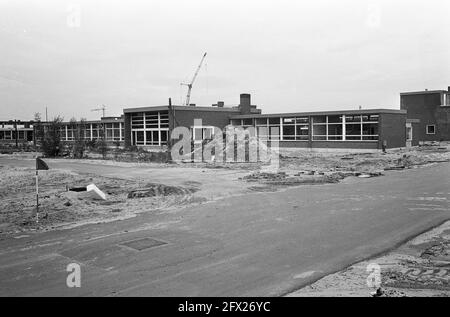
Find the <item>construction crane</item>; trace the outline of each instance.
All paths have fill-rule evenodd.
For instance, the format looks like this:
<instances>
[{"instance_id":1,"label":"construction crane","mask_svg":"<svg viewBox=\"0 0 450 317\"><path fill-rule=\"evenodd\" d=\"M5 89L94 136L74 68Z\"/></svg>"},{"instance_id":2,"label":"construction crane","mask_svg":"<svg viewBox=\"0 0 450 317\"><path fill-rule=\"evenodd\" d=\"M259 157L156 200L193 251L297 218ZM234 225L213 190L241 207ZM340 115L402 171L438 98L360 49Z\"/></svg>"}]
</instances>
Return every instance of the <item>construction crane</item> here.
<instances>
[{"instance_id":1,"label":"construction crane","mask_svg":"<svg viewBox=\"0 0 450 317\"><path fill-rule=\"evenodd\" d=\"M190 83L182 83L180 84L188 87L188 90L186 98L185 105L188 106L190 105L190 97L192 88L196 78L202 65L207 53L205 52L195 73Z\"/></svg>"},{"instance_id":2,"label":"construction crane","mask_svg":"<svg viewBox=\"0 0 450 317\"><path fill-rule=\"evenodd\" d=\"M90 111L102 111L102 117L105 117L105 113L106 107L107 106L103 105L99 108L93 109Z\"/></svg>"}]
</instances>

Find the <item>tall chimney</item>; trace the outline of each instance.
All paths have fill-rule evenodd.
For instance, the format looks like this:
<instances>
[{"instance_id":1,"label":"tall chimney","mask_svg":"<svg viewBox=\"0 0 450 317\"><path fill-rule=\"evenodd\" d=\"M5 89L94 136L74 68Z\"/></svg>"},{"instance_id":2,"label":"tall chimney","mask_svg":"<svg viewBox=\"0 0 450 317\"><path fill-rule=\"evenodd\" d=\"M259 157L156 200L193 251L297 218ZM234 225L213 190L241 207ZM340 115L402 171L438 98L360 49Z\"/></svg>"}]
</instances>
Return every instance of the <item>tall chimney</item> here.
<instances>
[{"instance_id":1,"label":"tall chimney","mask_svg":"<svg viewBox=\"0 0 450 317\"><path fill-rule=\"evenodd\" d=\"M246 93L242 93L244 94L240 94L240 105L241 114L250 114L251 112L251 95Z\"/></svg>"}]
</instances>

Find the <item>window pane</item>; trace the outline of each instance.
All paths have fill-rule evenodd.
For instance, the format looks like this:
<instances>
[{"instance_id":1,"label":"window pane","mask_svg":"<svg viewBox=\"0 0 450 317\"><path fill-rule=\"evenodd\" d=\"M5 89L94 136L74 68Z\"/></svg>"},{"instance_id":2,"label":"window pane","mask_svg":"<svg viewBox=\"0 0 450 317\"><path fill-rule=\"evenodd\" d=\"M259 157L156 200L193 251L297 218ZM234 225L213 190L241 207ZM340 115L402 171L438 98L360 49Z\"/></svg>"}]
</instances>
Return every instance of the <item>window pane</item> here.
<instances>
[{"instance_id":1,"label":"window pane","mask_svg":"<svg viewBox=\"0 0 450 317\"><path fill-rule=\"evenodd\" d=\"M153 141L154 145L158 145L159 141L159 135L158 131L152 131Z\"/></svg>"},{"instance_id":2,"label":"window pane","mask_svg":"<svg viewBox=\"0 0 450 317\"><path fill-rule=\"evenodd\" d=\"M326 125L314 125L313 128L313 135L326 135Z\"/></svg>"},{"instance_id":3,"label":"window pane","mask_svg":"<svg viewBox=\"0 0 450 317\"><path fill-rule=\"evenodd\" d=\"M378 124L374 123L369 123L371 124L363 124L363 135L377 135L378 133Z\"/></svg>"},{"instance_id":4,"label":"window pane","mask_svg":"<svg viewBox=\"0 0 450 317\"><path fill-rule=\"evenodd\" d=\"M295 118L283 118L283 124L294 124L295 122Z\"/></svg>"},{"instance_id":5,"label":"window pane","mask_svg":"<svg viewBox=\"0 0 450 317\"><path fill-rule=\"evenodd\" d=\"M361 136L360 135L358 136L347 135L346 138L346 140L361 140Z\"/></svg>"},{"instance_id":6,"label":"window pane","mask_svg":"<svg viewBox=\"0 0 450 317\"><path fill-rule=\"evenodd\" d=\"M204 131L204 139L208 139L208 140L212 139L213 132L212 128L205 128Z\"/></svg>"},{"instance_id":7,"label":"window pane","mask_svg":"<svg viewBox=\"0 0 450 317\"><path fill-rule=\"evenodd\" d=\"M168 138L168 131L161 131L161 142L167 142Z\"/></svg>"},{"instance_id":8,"label":"window pane","mask_svg":"<svg viewBox=\"0 0 450 317\"><path fill-rule=\"evenodd\" d=\"M360 115L348 116L347 114L346 118L346 122L359 122L361 121L361 117Z\"/></svg>"},{"instance_id":9,"label":"window pane","mask_svg":"<svg viewBox=\"0 0 450 317\"><path fill-rule=\"evenodd\" d=\"M256 125L267 125L267 118L257 118L256 121Z\"/></svg>"},{"instance_id":10,"label":"window pane","mask_svg":"<svg viewBox=\"0 0 450 317\"><path fill-rule=\"evenodd\" d=\"M142 131L138 131L136 132L137 134L137 140L138 142L142 142L143 144L144 140L144 132Z\"/></svg>"},{"instance_id":11,"label":"window pane","mask_svg":"<svg viewBox=\"0 0 450 317\"><path fill-rule=\"evenodd\" d=\"M346 127L346 135L361 135L361 124L348 124L347 122Z\"/></svg>"},{"instance_id":12,"label":"window pane","mask_svg":"<svg viewBox=\"0 0 450 317\"><path fill-rule=\"evenodd\" d=\"M299 123L307 123L309 122L308 117L298 117L297 119L296 117L296 122Z\"/></svg>"},{"instance_id":13,"label":"window pane","mask_svg":"<svg viewBox=\"0 0 450 317\"><path fill-rule=\"evenodd\" d=\"M293 137L290 139L294 139L295 135L295 126L291 125L286 125L288 126L283 126L283 138L285 139L289 139L289 137Z\"/></svg>"},{"instance_id":14,"label":"window pane","mask_svg":"<svg viewBox=\"0 0 450 317\"><path fill-rule=\"evenodd\" d=\"M151 145L152 143L152 131L146 131L146 143L147 145Z\"/></svg>"},{"instance_id":15,"label":"window pane","mask_svg":"<svg viewBox=\"0 0 450 317\"><path fill-rule=\"evenodd\" d=\"M280 118L276 117L277 118L269 118L269 125L275 125L280 124Z\"/></svg>"},{"instance_id":16,"label":"window pane","mask_svg":"<svg viewBox=\"0 0 450 317\"><path fill-rule=\"evenodd\" d=\"M328 116L328 123L337 123L342 122L342 116Z\"/></svg>"},{"instance_id":17,"label":"window pane","mask_svg":"<svg viewBox=\"0 0 450 317\"><path fill-rule=\"evenodd\" d=\"M243 125L253 125L253 119L249 118L250 119L243 119Z\"/></svg>"},{"instance_id":18,"label":"window pane","mask_svg":"<svg viewBox=\"0 0 450 317\"><path fill-rule=\"evenodd\" d=\"M241 124L241 120L239 119L232 119L231 121L231 125L236 126L240 126Z\"/></svg>"},{"instance_id":19,"label":"window pane","mask_svg":"<svg viewBox=\"0 0 450 317\"><path fill-rule=\"evenodd\" d=\"M328 135L342 135L342 130L343 132L342 125L340 124L329 124L328 127Z\"/></svg>"},{"instance_id":20,"label":"window pane","mask_svg":"<svg viewBox=\"0 0 450 317\"><path fill-rule=\"evenodd\" d=\"M308 135L309 133L309 127L306 125L297 125L296 128L297 135Z\"/></svg>"},{"instance_id":21,"label":"window pane","mask_svg":"<svg viewBox=\"0 0 450 317\"><path fill-rule=\"evenodd\" d=\"M315 116L317 117L313 117L313 123L326 123L326 116Z\"/></svg>"},{"instance_id":22,"label":"window pane","mask_svg":"<svg viewBox=\"0 0 450 317\"><path fill-rule=\"evenodd\" d=\"M257 127L257 133L259 137L267 137L268 135L268 128L266 127Z\"/></svg>"},{"instance_id":23,"label":"window pane","mask_svg":"<svg viewBox=\"0 0 450 317\"><path fill-rule=\"evenodd\" d=\"M202 140L202 128L195 128L194 131L194 140Z\"/></svg>"},{"instance_id":24,"label":"window pane","mask_svg":"<svg viewBox=\"0 0 450 317\"><path fill-rule=\"evenodd\" d=\"M377 122L379 117L379 115L369 115L366 121L370 121Z\"/></svg>"}]
</instances>

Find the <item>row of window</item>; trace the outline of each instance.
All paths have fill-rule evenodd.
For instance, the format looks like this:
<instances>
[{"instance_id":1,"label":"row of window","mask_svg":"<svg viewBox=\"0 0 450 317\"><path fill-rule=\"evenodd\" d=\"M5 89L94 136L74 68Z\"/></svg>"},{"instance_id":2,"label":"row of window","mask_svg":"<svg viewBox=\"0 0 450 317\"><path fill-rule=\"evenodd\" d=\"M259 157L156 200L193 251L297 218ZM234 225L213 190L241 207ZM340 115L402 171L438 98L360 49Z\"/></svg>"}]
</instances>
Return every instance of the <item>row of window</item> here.
<instances>
[{"instance_id":1,"label":"row of window","mask_svg":"<svg viewBox=\"0 0 450 317\"><path fill-rule=\"evenodd\" d=\"M330 141L334 140L367 141L371 141L378 140L378 127L379 115L373 114L368 115L348 115L316 116L311 117L312 135L312 140L319 140ZM257 136L263 138L286 140L308 140L310 135L310 122L308 117L270 117L264 118L232 119L231 124L235 126L251 127L255 127Z\"/></svg>"},{"instance_id":2,"label":"row of window","mask_svg":"<svg viewBox=\"0 0 450 317\"><path fill-rule=\"evenodd\" d=\"M70 124L65 125L61 127L60 131L61 135L61 139L64 141L71 141L75 140L76 133L80 133L80 139L91 140L101 139L105 132L105 141L123 141L124 137L124 130L123 123L119 122L115 122L113 123L87 123L80 131L74 126Z\"/></svg>"},{"instance_id":3,"label":"row of window","mask_svg":"<svg viewBox=\"0 0 450 317\"><path fill-rule=\"evenodd\" d=\"M131 129L154 129L169 128L169 119L167 111L156 111L154 112L146 112L132 113L131 118Z\"/></svg>"},{"instance_id":4,"label":"row of window","mask_svg":"<svg viewBox=\"0 0 450 317\"><path fill-rule=\"evenodd\" d=\"M0 140L16 140L16 131L14 130L3 130L5 131L0 131ZM31 137L32 139L32 131L18 130L17 132L18 140L29 140Z\"/></svg>"},{"instance_id":5,"label":"row of window","mask_svg":"<svg viewBox=\"0 0 450 317\"><path fill-rule=\"evenodd\" d=\"M168 136L169 132L168 130L152 130L148 131L132 131L132 142L134 145L153 146L158 146L167 145Z\"/></svg>"}]
</instances>

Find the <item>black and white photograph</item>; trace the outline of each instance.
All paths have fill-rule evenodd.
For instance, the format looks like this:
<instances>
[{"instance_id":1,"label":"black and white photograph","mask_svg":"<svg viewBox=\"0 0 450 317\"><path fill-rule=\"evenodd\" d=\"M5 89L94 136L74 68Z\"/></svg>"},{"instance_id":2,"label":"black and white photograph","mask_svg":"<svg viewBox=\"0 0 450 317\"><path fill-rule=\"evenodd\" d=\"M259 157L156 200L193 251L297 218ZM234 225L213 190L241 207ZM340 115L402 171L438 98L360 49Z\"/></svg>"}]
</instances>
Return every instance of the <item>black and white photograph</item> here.
<instances>
[{"instance_id":1,"label":"black and white photograph","mask_svg":"<svg viewBox=\"0 0 450 317\"><path fill-rule=\"evenodd\" d=\"M295 304L315 298L356 297L374 301L376 297L450 297L450 0L439 0L0 0L0 297L168 297L168 302L153 300L173 313L193 312L205 315L222 312L277 312L282 303Z\"/></svg>"}]
</instances>

